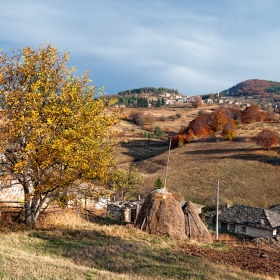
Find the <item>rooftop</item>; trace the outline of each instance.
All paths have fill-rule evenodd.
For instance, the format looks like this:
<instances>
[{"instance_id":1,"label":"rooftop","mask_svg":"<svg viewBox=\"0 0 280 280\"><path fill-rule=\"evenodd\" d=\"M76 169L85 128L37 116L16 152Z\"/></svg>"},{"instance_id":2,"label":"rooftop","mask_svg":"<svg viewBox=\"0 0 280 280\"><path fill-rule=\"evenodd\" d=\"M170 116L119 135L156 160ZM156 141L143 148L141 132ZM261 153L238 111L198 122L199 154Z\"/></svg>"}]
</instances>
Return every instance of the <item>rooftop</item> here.
<instances>
[{"instance_id":1,"label":"rooftop","mask_svg":"<svg viewBox=\"0 0 280 280\"><path fill-rule=\"evenodd\" d=\"M275 228L280 227L280 215L278 212L267 209L260 208L242 205L237 205L221 210L219 216L219 220L229 223L233 223L246 225L259 228L271 230Z\"/></svg>"}]
</instances>

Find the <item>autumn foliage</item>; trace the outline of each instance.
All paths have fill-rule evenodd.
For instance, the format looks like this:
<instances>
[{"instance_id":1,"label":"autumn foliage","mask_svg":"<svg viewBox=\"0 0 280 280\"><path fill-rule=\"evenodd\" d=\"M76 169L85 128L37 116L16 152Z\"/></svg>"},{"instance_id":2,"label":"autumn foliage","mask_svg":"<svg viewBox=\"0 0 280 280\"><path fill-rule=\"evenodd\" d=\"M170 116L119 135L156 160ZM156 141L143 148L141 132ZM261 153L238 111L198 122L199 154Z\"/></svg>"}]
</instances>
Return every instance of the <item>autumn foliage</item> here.
<instances>
[{"instance_id":1,"label":"autumn foliage","mask_svg":"<svg viewBox=\"0 0 280 280\"><path fill-rule=\"evenodd\" d=\"M267 129L264 129L257 135L255 139L256 139L256 143L261 146L268 150L270 150L271 147L278 144L279 142L279 140L275 132L271 130Z\"/></svg>"},{"instance_id":2,"label":"autumn foliage","mask_svg":"<svg viewBox=\"0 0 280 280\"><path fill-rule=\"evenodd\" d=\"M102 89L98 89L93 85L87 72L80 76L74 76L75 69L69 68L67 64L69 57L67 53L60 55L56 48L49 45L45 47L41 46L37 50L27 47L10 55L0 52L0 95L3 115L0 125L0 150L1 154L0 163L1 178L12 178L22 185L25 197L25 223L31 225L35 223L43 207L47 202L55 200L59 203L73 199L85 192L88 196L96 192L96 186L91 182L95 180L106 181L111 167L114 166L113 157L115 138L113 127L119 120L117 109L113 107L115 100L108 100L102 96ZM83 189L80 183L87 183L87 188Z\"/></svg>"},{"instance_id":3,"label":"autumn foliage","mask_svg":"<svg viewBox=\"0 0 280 280\"><path fill-rule=\"evenodd\" d=\"M213 135L217 132L221 132L221 134L225 140L233 140L236 136L236 126L242 124L246 124L255 122L268 121L274 121L274 114L269 112L263 111L256 105L251 106L242 111L236 108L220 108L210 113L204 113L198 116L193 120L189 124L187 127L180 129L177 135L173 137L172 142L172 148L177 147L190 142L192 138L199 138L208 137Z\"/></svg>"},{"instance_id":4,"label":"autumn foliage","mask_svg":"<svg viewBox=\"0 0 280 280\"><path fill-rule=\"evenodd\" d=\"M280 87L280 83L278 82L269 81L256 79L251 79L242 82L234 86L229 89L229 93L232 95L238 95L236 96L243 95L247 96L250 95L254 95L267 96L268 93L279 93Z\"/></svg>"}]
</instances>

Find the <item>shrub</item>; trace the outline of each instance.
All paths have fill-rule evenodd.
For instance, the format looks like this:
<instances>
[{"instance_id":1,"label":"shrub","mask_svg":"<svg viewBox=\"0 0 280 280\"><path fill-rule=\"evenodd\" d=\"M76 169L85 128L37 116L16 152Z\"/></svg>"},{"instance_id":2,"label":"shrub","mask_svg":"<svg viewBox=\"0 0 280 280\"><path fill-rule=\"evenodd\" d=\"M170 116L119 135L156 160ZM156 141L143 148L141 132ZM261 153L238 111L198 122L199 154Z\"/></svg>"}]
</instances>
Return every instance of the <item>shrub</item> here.
<instances>
[{"instance_id":1,"label":"shrub","mask_svg":"<svg viewBox=\"0 0 280 280\"><path fill-rule=\"evenodd\" d=\"M279 140L275 132L271 130L267 129L264 129L257 135L255 139L257 144L267 149L268 150L270 150L271 147L278 144L279 142Z\"/></svg>"},{"instance_id":2,"label":"shrub","mask_svg":"<svg viewBox=\"0 0 280 280\"><path fill-rule=\"evenodd\" d=\"M222 131L222 136L223 136L225 140L230 140L230 141L234 139L236 136L236 130L232 128L224 128Z\"/></svg>"},{"instance_id":3,"label":"shrub","mask_svg":"<svg viewBox=\"0 0 280 280\"><path fill-rule=\"evenodd\" d=\"M172 115L168 117L170 120L175 121L176 117L175 115Z\"/></svg>"},{"instance_id":4,"label":"shrub","mask_svg":"<svg viewBox=\"0 0 280 280\"><path fill-rule=\"evenodd\" d=\"M146 138L150 138L148 139L152 138L152 134L150 132L146 131L143 133L143 137Z\"/></svg>"},{"instance_id":5,"label":"shrub","mask_svg":"<svg viewBox=\"0 0 280 280\"><path fill-rule=\"evenodd\" d=\"M161 128L158 126L156 126L154 130L154 135L159 138L161 138L163 136L163 132Z\"/></svg>"}]
</instances>

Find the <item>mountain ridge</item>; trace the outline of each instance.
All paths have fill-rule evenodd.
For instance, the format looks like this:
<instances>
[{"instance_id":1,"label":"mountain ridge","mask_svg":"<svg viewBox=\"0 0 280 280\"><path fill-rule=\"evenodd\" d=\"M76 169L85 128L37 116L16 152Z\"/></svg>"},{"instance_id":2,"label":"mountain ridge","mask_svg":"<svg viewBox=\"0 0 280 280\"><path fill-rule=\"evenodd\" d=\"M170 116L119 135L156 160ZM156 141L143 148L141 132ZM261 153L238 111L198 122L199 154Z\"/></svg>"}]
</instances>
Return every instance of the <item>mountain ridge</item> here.
<instances>
[{"instance_id":1,"label":"mountain ridge","mask_svg":"<svg viewBox=\"0 0 280 280\"><path fill-rule=\"evenodd\" d=\"M265 97L269 95L270 94L280 94L280 82L266 80L256 79L250 79L239 83L235 85L228 89L222 91L223 94L233 96L238 96L245 95L243 96L259 95L263 97Z\"/></svg>"},{"instance_id":2,"label":"mountain ridge","mask_svg":"<svg viewBox=\"0 0 280 280\"><path fill-rule=\"evenodd\" d=\"M259 95L265 97L272 94L280 95L280 82L268 80L260 79L249 79L241 82L231 87L220 92L221 95L238 96L242 96L240 95L246 96ZM155 95L159 95L164 93L177 94L181 94L177 89L173 89L164 87L155 88L157 87L139 87L141 88L130 89L121 91L117 94L118 96L131 95L148 94Z\"/></svg>"}]
</instances>

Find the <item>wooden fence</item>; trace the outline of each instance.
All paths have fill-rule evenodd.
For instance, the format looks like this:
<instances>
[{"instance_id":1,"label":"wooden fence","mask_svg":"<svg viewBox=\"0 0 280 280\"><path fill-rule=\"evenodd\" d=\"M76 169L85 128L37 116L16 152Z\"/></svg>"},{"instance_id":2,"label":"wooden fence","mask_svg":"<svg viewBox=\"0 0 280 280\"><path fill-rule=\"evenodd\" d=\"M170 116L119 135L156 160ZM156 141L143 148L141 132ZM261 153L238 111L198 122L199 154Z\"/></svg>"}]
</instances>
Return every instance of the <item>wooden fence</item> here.
<instances>
[{"instance_id":1,"label":"wooden fence","mask_svg":"<svg viewBox=\"0 0 280 280\"><path fill-rule=\"evenodd\" d=\"M25 209L24 208L24 204L23 202L15 201L0 201L0 212L2 219L8 216L12 218L13 221L19 221L24 220ZM79 215L87 220L95 221L98 220L98 221L103 218L95 214L94 213L91 209L87 209L86 207L74 207L68 206L67 209L72 211ZM58 214L64 211L67 208L62 208L57 206L51 205L47 206L49 207L42 208L40 215L53 214Z\"/></svg>"}]
</instances>

